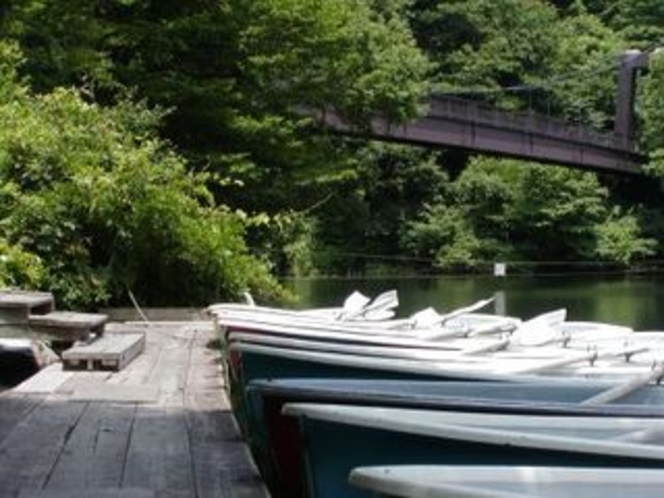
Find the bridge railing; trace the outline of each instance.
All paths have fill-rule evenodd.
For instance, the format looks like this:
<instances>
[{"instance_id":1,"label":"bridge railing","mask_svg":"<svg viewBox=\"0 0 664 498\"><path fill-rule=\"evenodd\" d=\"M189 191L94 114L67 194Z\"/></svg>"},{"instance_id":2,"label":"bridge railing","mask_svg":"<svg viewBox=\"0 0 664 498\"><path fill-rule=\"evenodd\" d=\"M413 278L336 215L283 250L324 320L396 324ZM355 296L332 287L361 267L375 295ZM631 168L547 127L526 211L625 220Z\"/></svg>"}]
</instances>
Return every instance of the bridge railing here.
<instances>
[{"instance_id":1,"label":"bridge railing","mask_svg":"<svg viewBox=\"0 0 664 498\"><path fill-rule=\"evenodd\" d=\"M429 102L429 111L427 117L451 119L472 123L487 125L497 128L534 133L542 136L546 136L585 143L590 143L620 150L636 151L635 142L628 137L610 133L604 133L582 125L571 125L563 120L558 118L542 116L532 112L521 112L507 111L499 109L473 101L444 95L431 95Z\"/></svg>"}]
</instances>

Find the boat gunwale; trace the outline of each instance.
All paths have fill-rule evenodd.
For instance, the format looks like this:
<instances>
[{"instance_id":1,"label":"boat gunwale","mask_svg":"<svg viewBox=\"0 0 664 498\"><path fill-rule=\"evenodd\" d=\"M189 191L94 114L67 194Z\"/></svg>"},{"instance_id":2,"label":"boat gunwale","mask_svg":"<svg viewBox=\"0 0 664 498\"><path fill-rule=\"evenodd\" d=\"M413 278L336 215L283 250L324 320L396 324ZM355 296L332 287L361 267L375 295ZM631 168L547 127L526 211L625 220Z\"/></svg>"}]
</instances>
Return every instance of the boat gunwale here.
<instances>
[{"instance_id":1,"label":"boat gunwale","mask_svg":"<svg viewBox=\"0 0 664 498\"><path fill-rule=\"evenodd\" d=\"M489 490L488 485L500 482L513 482L517 473L532 475L536 475L538 483L547 483L567 482L574 484L580 481L591 483L597 482L596 474L601 474L603 485L625 484L625 474L629 477L629 483L633 485L644 484L664 484L664 476L660 469L623 469L619 472L612 468L572 467L498 466L456 466L428 464L430 465L401 465L357 467L350 472L349 479L350 484L375 492L393 494L413 498L434 498L446 496L465 498L533 498L530 492ZM488 487L479 488L483 485Z\"/></svg>"},{"instance_id":2,"label":"boat gunwale","mask_svg":"<svg viewBox=\"0 0 664 498\"><path fill-rule=\"evenodd\" d=\"M457 417L467 421L479 417L490 418L494 427L498 421L505 422L510 418L519 418L526 419L531 423L539 418L550 424L555 420L563 425L578 428L579 423L591 425L595 431L615 424L615 418L592 417L541 417L525 415L481 414L462 412L433 412L425 410L411 410L396 408L387 408L307 403L287 403L282 410L283 415L366 428L410 434L440 439L448 439L509 447L541 449L574 453L578 453L658 460L664 461L664 447L649 446L645 443L628 442L614 439L594 441L584 437L521 432L517 429L501 428L488 428L476 425L466 425L462 422L438 421L415 421L411 418L419 414L434 413L440 419ZM622 421L631 420L642 428L644 424L658 427L664 430L664 420L620 418Z\"/></svg>"}]
</instances>

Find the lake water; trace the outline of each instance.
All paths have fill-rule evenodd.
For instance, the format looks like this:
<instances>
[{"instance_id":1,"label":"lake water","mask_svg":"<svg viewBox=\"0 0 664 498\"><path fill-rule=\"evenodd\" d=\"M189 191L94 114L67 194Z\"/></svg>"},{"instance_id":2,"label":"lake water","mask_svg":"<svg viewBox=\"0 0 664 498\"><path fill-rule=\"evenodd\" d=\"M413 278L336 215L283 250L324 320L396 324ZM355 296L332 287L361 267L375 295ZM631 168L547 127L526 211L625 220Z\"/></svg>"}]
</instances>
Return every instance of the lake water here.
<instances>
[{"instance_id":1,"label":"lake water","mask_svg":"<svg viewBox=\"0 0 664 498\"><path fill-rule=\"evenodd\" d=\"M520 317L525 319L547 311L565 307L568 311L568 320L584 320L608 322L632 327L636 330L664 330L664 274L646 275L580 275L568 276L446 277L424 278L318 279L295 279L284 282L287 287L296 292L300 299L298 307L339 305L347 295L356 289L371 297L390 289L397 289L400 301L399 316L405 316L430 305L440 312L449 311L495 295L496 301L487 310Z\"/></svg>"}]
</instances>

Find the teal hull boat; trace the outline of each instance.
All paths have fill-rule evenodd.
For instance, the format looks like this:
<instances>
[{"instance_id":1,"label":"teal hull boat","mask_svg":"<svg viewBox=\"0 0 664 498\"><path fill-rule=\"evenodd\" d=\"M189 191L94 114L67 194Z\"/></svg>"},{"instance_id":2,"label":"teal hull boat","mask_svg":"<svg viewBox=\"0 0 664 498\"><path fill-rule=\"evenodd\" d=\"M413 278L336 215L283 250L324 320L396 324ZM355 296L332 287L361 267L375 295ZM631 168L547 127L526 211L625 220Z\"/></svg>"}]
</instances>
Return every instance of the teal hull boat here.
<instances>
[{"instance_id":1,"label":"teal hull boat","mask_svg":"<svg viewBox=\"0 0 664 498\"><path fill-rule=\"evenodd\" d=\"M263 438L260 434L260 422L255 422L256 416L247 394L247 387L252 380L263 379L315 378L410 380L447 380L521 382L543 382L544 378L524 375L506 375L448 370L421 362L388 358L377 358L309 351L300 351L232 341L228 346L225 354L227 382L232 409L244 436L249 440L251 446L255 444L262 445Z\"/></svg>"},{"instance_id":2,"label":"teal hull boat","mask_svg":"<svg viewBox=\"0 0 664 498\"><path fill-rule=\"evenodd\" d=\"M306 495L310 498L364 498L374 496L371 492L352 487L347 480L352 468L363 466L412 465L472 465L598 467L621 467L664 468L664 448L656 440L664 429L664 421L656 420L613 418L538 417L511 415L477 414L327 405L295 404L286 406L285 414L299 418L300 427L300 443L306 470Z\"/></svg>"},{"instance_id":3,"label":"teal hull boat","mask_svg":"<svg viewBox=\"0 0 664 498\"><path fill-rule=\"evenodd\" d=\"M226 354L226 379L229 397L235 418L262 473L268 482L273 481L273 467L266 456L269 452L262 408L255 405L255 400L248 395L247 388L251 380L279 378L333 378L421 380L446 380L448 375L437 375L433 369L422 368L400 369L397 362L381 359L365 364L359 363L355 366L349 365L341 361L326 361L327 356L323 353L323 361L315 361L318 355L242 343L231 343ZM344 355L336 355L343 361Z\"/></svg>"}]
</instances>

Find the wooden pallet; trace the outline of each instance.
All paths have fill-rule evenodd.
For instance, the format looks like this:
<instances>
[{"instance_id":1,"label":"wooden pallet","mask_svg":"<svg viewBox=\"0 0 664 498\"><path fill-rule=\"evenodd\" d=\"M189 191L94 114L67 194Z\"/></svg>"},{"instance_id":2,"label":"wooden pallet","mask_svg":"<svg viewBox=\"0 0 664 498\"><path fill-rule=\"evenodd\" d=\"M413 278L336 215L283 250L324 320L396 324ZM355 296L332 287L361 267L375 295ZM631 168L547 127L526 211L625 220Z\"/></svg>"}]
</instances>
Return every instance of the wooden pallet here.
<instances>
[{"instance_id":1,"label":"wooden pallet","mask_svg":"<svg viewBox=\"0 0 664 498\"><path fill-rule=\"evenodd\" d=\"M145 334L109 334L87 344L75 346L61 353L64 368L70 370L109 370L120 371L142 352L145 347Z\"/></svg>"},{"instance_id":2,"label":"wooden pallet","mask_svg":"<svg viewBox=\"0 0 664 498\"><path fill-rule=\"evenodd\" d=\"M83 313L64 311L54 311L43 315L30 315L28 319L30 330L32 336L40 336L48 339L64 341L88 341L93 333L98 337L103 334L104 326L108 320L108 316L103 314Z\"/></svg>"}]
</instances>

